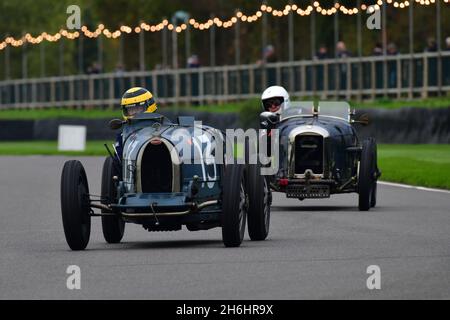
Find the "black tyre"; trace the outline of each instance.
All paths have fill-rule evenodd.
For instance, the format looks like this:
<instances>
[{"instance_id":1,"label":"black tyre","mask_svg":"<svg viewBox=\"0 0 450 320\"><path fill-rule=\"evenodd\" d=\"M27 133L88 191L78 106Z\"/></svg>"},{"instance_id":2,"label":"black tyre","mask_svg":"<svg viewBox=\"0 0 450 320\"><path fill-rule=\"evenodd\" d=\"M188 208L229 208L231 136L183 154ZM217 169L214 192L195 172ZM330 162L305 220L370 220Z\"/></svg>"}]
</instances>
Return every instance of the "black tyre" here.
<instances>
[{"instance_id":1,"label":"black tyre","mask_svg":"<svg viewBox=\"0 0 450 320\"><path fill-rule=\"evenodd\" d=\"M371 201L370 206L372 207L376 207L377 201L377 179L378 177L374 178L374 179L371 196ZM378 170L377 153L377 145L375 140L373 141L374 147L374 174L378 174Z\"/></svg>"},{"instance_id":2,"label":"black tyre","mask_svg":"<svg viewBox=\"0 0 450 320\"><path fill-rule=\"evenodd\" d=\"M240 246L244 238L248 205L247 197L245 187L246 187L244 175L244 165L239 165L231 164L226 167L223 185L222 211L222 236L225 247L236 247Z\"/></svg>"},{"instance_id":3,"label":"black tyre","mask_svg":"<svg viewBox=\"0 0 450 320\"><path fill-rule=\"evenodd\" d=\"M375 181L373 186L372 188L371 199L370 204L371 208L376 207L377 199L377 182Z\"/></svg>"},{"instance_id":4,"label":"black tyre","mask_svg":"<svg viewBox=\"0 0 450 320\"><path fill-rule=\"evenodd\" d=\"M359 206L359 211L367 211L370 209L372 202L372 198L376 184L375 171L376 173L375 154L376 151L375 146L375 141L372 139L368 139L363 141L358 180Z\"/></svg>"},{"instance_id":5,"label":"black tyre","mask_svg":"<svg viewBox=\"0 0 450 320\"><path fill-rule=\"evenodd\" d=\"M64 231L67 243L72 250L84 250L89 242L91 227L90 207L89 198L89 191L87 179L85 171L82 165L79 161L67 161L64 166L61 178L61 206Z\"/></svg>"},{"instance_id":6,"label":"black tyre","mask_svg":"<svg viewBox=\"0 0 450 320\"><path fill-rule=\"evenodd\" d=\"M116 202L117 192L116 187L114 183L113 178L115 176L119 177L120 173L118 169L114 164L113 158L109 157L105 161L103 166L102 177L101 193L102 203L107 205ZM123 219L119 216L105 216L101 217L102 223L102 229L105 240L109 243L118 243L122 240L124 233L125 227L125 223ZM102 210L102 213L106 213L108 211Z\"/></svg>"},{"instance_id":7,"label":"black tyre","mask_svg":"<svg viewBox=\"0 0 450 320\"><path fill-rule=\"evenodd\" d=\"M261 175L259 165L248 165L248 172L247 184L248 196L248 200L249 204L248 209L248 232L251 240L256 241L261 241L266 239L269 233L270 221L270 193L269 186L264 176Z\"/></svg>"}]
</instances>

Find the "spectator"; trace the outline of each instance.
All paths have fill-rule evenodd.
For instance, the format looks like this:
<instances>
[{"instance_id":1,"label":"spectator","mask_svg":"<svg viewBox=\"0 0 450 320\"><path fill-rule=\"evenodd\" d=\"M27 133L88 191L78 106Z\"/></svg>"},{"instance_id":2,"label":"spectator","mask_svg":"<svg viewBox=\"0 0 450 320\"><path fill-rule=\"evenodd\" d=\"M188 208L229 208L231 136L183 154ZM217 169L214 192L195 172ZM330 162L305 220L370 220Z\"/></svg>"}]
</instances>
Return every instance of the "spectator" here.
<instances>
[{"instance_id":1,"label":"spectator","mask_svg":"<svg viewBox=\"0 0 450 320\"><path fill-rule=\"evenodd\" d=\"M348 72L346 63L341 63L339 66L339 71L340 89L342 90L346 90L348 85L347 82L347 72ZM345 43L343 41L339 41L336 45L336 57L339 59L346 59L350 57L351 57L351 53L347 50Z\"/></svg>"},{"instance_id":2,"label":"spectator","mask_svg":"<svg viewBox=\"0 0 450 320\"><path fill-rule=\"evenodd\" d=\"M381 43L379 42L378 41L375 45L374 49L373 47L372 55L376 56L380 56L383 55L383 48Z\"/></svg>"},{"instance_id":3,"label":"spectator","mask_svg":"<svg viewBox=\"0 0 450 320\"><path fill-rule=\"evenodd\" d=\"M376 61L375 64L375 87L378 89L383 88L383 62L381 61ZM372 55L375 56L382 56L384 53L382 44L378 41L372 51Z\"/></svg>"},{"instance_id":4,"label":"spectator","mask_svg":"<svg viewBox=\"0 0 450 320\"><path fill-rule=\"evenodd\" d=\"M274 47L273 45L268 45L263 51L263 61L266 63L273 63L277 61L277 59Z\"/></svg>"},{"instance_id":5,"label":"spectator","mask_svg":"<svg viewBox=\"0 0 450 320\"><path fill-rule=\"evenodd\" d=\"M389 60L388 63L388 87L393 88L397 86L397 64L396 60ZM397 46L393 43L392 42L388 44L387 49L387 55L389 56L393 56L398 54Z\"/></svg>"},{"instance_id":6,"label":"spectator","mask_svg":"<svg viewBox=\"0 0 450 320\"><path fill-rule=\"evenodd\" d=\"M100 64L98 62L94 62L91 66L88 67L87 72L89 74L100 74L102 72Z\"/></svg>"},{"instance_id":7,"label":"spectator","mask_svg":"<svg viewBox=\"0 0 450 320\"><path fill-rule=\"evenodd\" d=\"M351 57L351 53L347 50L345 43L343 41L339 41L336 45L336 54L338 58L346 58Z\"/></svg>"},{"instance_id":8,"label":"spectator","mask_svg":"<svg viewBox=\"0 0 450 320\"><path fill-rule=\"evenodd\" d=\"M125 90L124 78L123 77L125 70L124 65L118 62L114 71L116 76L114 79L115 85L114 84L115 92L115 97L119 97Z\"/></svg>"},{"instance_id":9,"label":"spectator","mask_svg":"<svg viewBox=\"0 0 450 320\"><path fill-rule=\"evenodd\" d=\"M316 78L317 84L317 89L319 90L323 90L324 86L324 67L323 65L319 65L315 67L317 71L317 80ZM328 58L328 51L326 46L322 44L316 54L314 58L319 60L323 60Z\"/></svg>"},{"instance_id":10,"label":"spectator","mask_svg":"<svg viewBox=\"0 0 450 320\"><path fill-rule=\"evenodd\" d=\"M326 46L325 45L321 45L319 48L318 52L316 54L315 58L319 60L327 59L328 57L328 50Z\"/></svg>"},{"instance_id":11,"label":"spectator","mask_svg":"<svg viewBox=\"0 0 450 320\"><path fill-rule=\"evenodd\" d=\"M393 44L392 42L388 44L387 49L387 55L397 55L398 53L397 47L394 42Z\"/></svg>"},{"instance_id":12,"label":"spectator","mask_svg":"<svg viewBox=\"0 0 450 320\"><path fill-rule=\"evenodd\" d=\"M195 55L192 55L188 58L187 63L188 68L199 68L200 66L200 61L198 56L194 54Z\"/></svg>"},{"instance_id":13,"label":"spectator","mask_svg":"<svg viewBox=\"0 0 450 320\"><path fill-rule=\"evenodd\" d=\"M450 56L447 56L443 57L443 80L444 78L443 84L446 86L450 85ZM445 47L445 51L450 51L450 37L447 37L445 41L446 45Z\"/></svg>"},{"instance_id":14,"label":"spectator","mask_svg":"<svg viewBox=\"0 0 450 320\"><path fill-rule=\"evenodd\" d=\"M257 65L261 66L261 67L266 65L268 63L273 63L277 62L277 57L275 51L275 49L273 45L268 45L263 49L262 58L262 59L257 61ZM276 85L276 69L274 68L267 68L265 72L266 72L267 76L267 81L266 85L271 86Z\"/></svg>"},{"instance_id":15,"label":"spectator","mask_svg":"<svg viewBox=\"0 0 450 320\"><path fill-rule=\"evenodd\" d=\"M435 39L431 37L427 39L427 46L424 51L427 52L437 52L437 44Z\"/></svg>"},{"instance_id":16,"label":"spectator","mask_svg":"<svg viewBox=\"0 0 450 320\"><path fill-rule=\"evenodd\" d=\"M124 65L120 63L119 62L116 66L115 71L116 75L122 75L125 71Z\"/></svg>"},{"instance_id":17,"label":"spectator","mask_svg":"<svg viewBox=\"0 0 450 320\"><path fill-rule=\"evenodd\" d=\"M437 84L437 58L435 57L429 57L428 60L428 85L431 86L436 86ZM433 53L438 51L438 49L436 41L434 38L430 37L427 41L427 46L424 51L427 53Z\"/></svg>"},{"instance_id":18,"label":"spectator","mask_svg":"<svg viewBox=\"0 0 450 320\"><path fill-rule=\"evenodd\" d=\"M199 95L199 74L195 72L196 73L191 73L190 77L191 79L191 90L190 95L194 97L200 96ZM187 63L187 67L190 68L199 68L200 66L200 60L198 56L199 55L193 54L188 58Z\"/></svg>"}]
</instances>

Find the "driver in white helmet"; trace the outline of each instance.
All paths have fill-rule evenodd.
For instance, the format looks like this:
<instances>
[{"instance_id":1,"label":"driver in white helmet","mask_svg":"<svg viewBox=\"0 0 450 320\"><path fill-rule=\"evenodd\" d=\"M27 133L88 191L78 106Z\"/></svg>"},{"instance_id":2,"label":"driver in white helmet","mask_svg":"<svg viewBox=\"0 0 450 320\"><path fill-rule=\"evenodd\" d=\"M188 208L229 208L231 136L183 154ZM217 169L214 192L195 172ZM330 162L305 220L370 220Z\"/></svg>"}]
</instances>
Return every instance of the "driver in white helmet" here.
<instances>
[{"instance_id":1,"label":"driver in white helmet","mask_svg":"<svg viewBox=\"0 0 450 320\"><path fill-rule=\"evenodd\" d=\"M262 104L264 111L268 111L276 114L280 116L282 111L290 107L290 100L288 92L284 88L280 86L271 86L264 91L261 98Z\"/></svg>"},{"instance_id":2,"label":"driver in white helmet","mask_svg":"<svg viewBox=\"0 0 450 320\"><path fill-rule=\"evenodd\" d=\"M288 92L283 87L279 86L271 86L264 91L261 98L263 110L274 113L280 118L282 111L290 107L290 100ZM263 130L263 135L267 134L268 138L267 143L267 155L271 157L271 142L272 130Z\"/></svg>"}]
</instances>

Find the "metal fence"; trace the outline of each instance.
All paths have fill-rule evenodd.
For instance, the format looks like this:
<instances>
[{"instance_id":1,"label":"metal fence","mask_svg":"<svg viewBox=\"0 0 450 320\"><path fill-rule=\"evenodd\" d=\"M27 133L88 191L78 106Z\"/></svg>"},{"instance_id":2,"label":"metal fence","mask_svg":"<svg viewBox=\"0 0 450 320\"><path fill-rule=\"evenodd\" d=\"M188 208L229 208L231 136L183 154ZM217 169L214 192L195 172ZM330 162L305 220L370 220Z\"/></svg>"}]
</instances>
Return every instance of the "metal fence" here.
<instances>
[{"instance_id":1,"label":"metal fence","mask_svg":"<svg viewBox=\"0 0 450 320\"><path fill-rule=\"evenodd\" d=\"M241 100L260 96L263 90L270 85L283 85L293 97L310 97L317 96L323 99L349 99L364 100L384 97L401 98L423 97L445 94L450 91L450 51L443 52L354 58L283 62L264 65L250 65L209 67L192 69L162 70L143 72L132 72L85 75L1 81L0 86L0 109L21 108L70 107L86 107L93 106L112 107L117 104L123 93L129 88L135 86L144 86L153 92L161 104L199 104Z\"/></svg>"}]
</instances>

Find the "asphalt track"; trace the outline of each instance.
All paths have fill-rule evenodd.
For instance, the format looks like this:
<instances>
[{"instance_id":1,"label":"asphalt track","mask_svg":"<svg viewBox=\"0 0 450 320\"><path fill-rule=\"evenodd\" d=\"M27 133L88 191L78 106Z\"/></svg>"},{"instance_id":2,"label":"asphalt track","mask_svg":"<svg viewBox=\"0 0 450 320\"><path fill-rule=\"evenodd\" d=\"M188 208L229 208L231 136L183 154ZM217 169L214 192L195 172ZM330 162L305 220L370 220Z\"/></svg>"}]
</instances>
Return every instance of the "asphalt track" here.
<instances>
[{"instance_id":1,"label":"asphalt track","mask_svg":"<svg viewBox=\"0 0 450 320\"><path fill-rule=\"evenodd\" d=\"M379 207L369 212L358 212L356 195L335 196L326 200L308 200L301 202L275 193L269 239L263 242L250 242L247 237L241 248L223 248L220 229L196 232L149 233L139 226L127 224L123 244L107 245L102 238L100 219L93 219L91 240L87 250L82 252L71 252L64 239L60 210L59 186L61 170L66 157L0 157L0 299L258 299L450 299L450 194L390 186L379 186ZM102 158L80 158L87 169L91 192L99 193ZM68 265L78 265L81 269L81 290L68 290L66 286ZM381 271L381 290L370 290L366 287L367 269L371 265L378 265Z\"/></svg>"}]
</instances>

